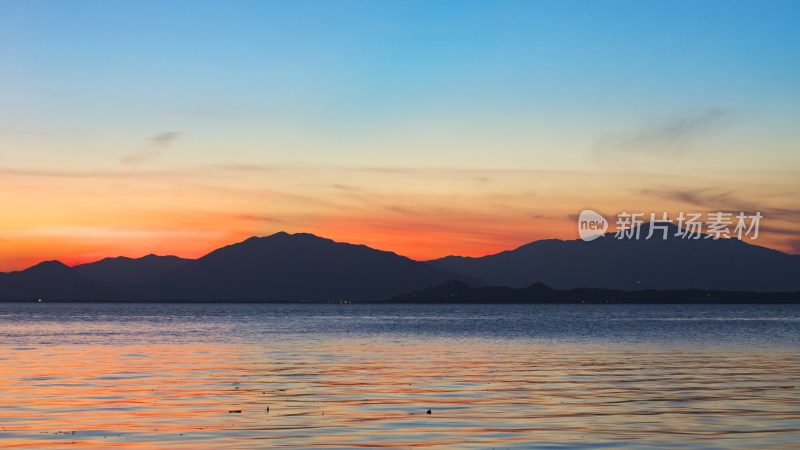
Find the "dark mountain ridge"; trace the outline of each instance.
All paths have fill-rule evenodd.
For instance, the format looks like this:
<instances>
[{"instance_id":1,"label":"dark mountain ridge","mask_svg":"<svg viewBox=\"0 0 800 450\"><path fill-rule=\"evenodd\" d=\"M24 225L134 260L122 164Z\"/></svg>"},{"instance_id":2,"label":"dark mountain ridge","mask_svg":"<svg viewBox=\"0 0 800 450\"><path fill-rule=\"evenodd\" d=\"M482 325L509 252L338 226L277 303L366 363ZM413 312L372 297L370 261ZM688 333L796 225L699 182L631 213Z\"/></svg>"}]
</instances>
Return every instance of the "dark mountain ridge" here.
<instances>
[{"instance_id":1,"label":"dark mountain ridge","mask_svg":"<svg viewBox=\"0 0 800 450\"><path fill-rule=\"evenodd\" d=\"M76 271L90 278L110 283L139 283L144 282L175 269L192 260L171 256L159 256L151 254L135 259L122 256L113 258L109 257L95 262L72 266Z\"/></svg>"},{"instance_id":2,"label":"dark mountain ridge","mask_svg":"<svg viewBox=\"0 0 800 450\"><path fill-rule=\"evenodd\" d=\"M282 232L266 237L253 237L239 243L220 248L196 260L150 255L136 259L122 257L105 259L71 268L57 261L42 263L20 272L0 274L0 300L27 300L37 298L87 300L92 299L170 301L207 301L218 300L241 301L322 301L341 300L374 301L384 300L400 293L422 289L453 279L473 284L482 284L479 280L445 271L391 252L376 250L366 246L342 243L304 233L292 234Z\"/></svg>"},{"instance_id":3,"label":"dark mountain ridge","mask_svg":"<svg viewBox=\"0 0 800 450\"><path fill-rule=\"evenodd\" d=\"M7 273L0 273L0 299L32 300L45 299L70 300L83 300L101 298L114 298L117 293L107 285L87 277L58 261L45 261L24 270Z\"/></svg>"},{"instance_id":4,"label":"dark mountain ridge","mask_svg":"<svg viewBox=\"0 0 800 450\"><path fill-rule=\"evenodd\" d=\"M630 290L655 289L661 290L680 289L708 289L771 292L769 291L800 291L800 256L788 254L735 239L707 239L704 234L698 239L684 239L674 235L681 229L674 225L668 225L668 239L662 239L661 230L656 230L653 238L643 239L648 235L650 224L644 224L639 228L640 239L616 239L613 232L593 241L551 239L532 242L516 249L477 258L450 256L428 262L437 267L481 279L490 285L522 288L538 281L557 289L570 289L583 287Z\"/></svg>"},{"instance_id":5,"label":"dark mountain ridge","mask_svg":"<svg viewBox=\"0 0 800 450\"><path fill-rule=\"evenodd\" d=\"M425 288L453 278L475 284L480 281L458 274L454 274L391 252L372 249L368 246L337 242L306 233L290 234L281 232L267 237L253 237L239 243L223 247L157 278L154 282L156 289L151 295L165 295L169 298L218 299L248 300L269 299L284 301L367 300L382 300L402 292L408 292L408 286L418 286L410 290Z\"/></svg>"}]
</instances>

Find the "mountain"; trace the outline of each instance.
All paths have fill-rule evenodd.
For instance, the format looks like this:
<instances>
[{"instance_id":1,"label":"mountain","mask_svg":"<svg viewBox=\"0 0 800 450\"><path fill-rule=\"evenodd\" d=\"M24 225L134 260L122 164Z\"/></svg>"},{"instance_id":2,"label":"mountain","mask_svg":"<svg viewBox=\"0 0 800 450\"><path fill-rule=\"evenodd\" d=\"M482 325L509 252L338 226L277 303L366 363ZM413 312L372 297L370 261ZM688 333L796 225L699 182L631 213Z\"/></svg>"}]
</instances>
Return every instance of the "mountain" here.
<instances>
[{"instance_id":1,"label":"mountain","mask_svg":"<svg viewBox=\"0 0 800 450\"><path fill-rule=\"evenodd\" d=\"M106 258L95 262L73 266L76 271L90 278L108 283L121 283L128 284L145 282L176 269L190 260L173 256L159 256L151 254L137 259L125 257Z\"/></svg>"},{"instance_id":2,"label":"mountain","mask_svg":"<svg viewBox=\"0 0 800 450\"><path fill-rule=\"evenodd\" d=\"M282 232L266 237L253 237L239 243L218 249L196 260L185 262L175 269L153 279L145 295L155 299L166 299L275 301L384 300L400 293L422 289L453 279L475 284L480 282L472 278L438 269L426 263L415 261L391 252L375 250L366 246L341 243L304 233L292 234Z\"/></svg>"},{"instance_id":3,"label":"mountain","mask_svg":"<svg viewBox=\"0 0 800 450\"><path fill-rule=\"evenodd\" d=\"M642 303L646 304L677 303L773 303L796 304L800 303L800 292L774 292L760 293L744 291L723 291L691 289L687 290L645 290L629 291L589 288L580 288L568 290L555 290L541 283L536 283L524 289L515 289L507 287L471 287L455 280L413 293L396 296L389 302L400 303Z\"/></svg>"},{"instance_id":4,"label":"mountain","mask_svg":"<svg viewBox=\"0 0 800 450\"><path fill-rule=\"evenodd\" d=\"M668 239L617 240L611 232L591 242L552 240L536 241L513 250L479 258L448 257L428 262L415 261L391 252L375 250L366 246L341 243L309 234L278 233L268 237L253 237L242 242L218 249L196 260L150 255L140 258L109 258L71 268L57 261L47 261L22 271L0 274L0 300L45 299L49 300L256 301L376 301L389 299L402 293L417 292L454 280L473 286L466 294L460 294L450 286L444 295L500 299L518 298L517 288L534 289L540 297L551 295L553 291L580 288L634 291L651 290L668 291L685 289L773 292L800 292L800 257L733 239L682 239L673 235L680 229L671 225ZM639 231L646 237L650 225L645 223ZM485 288L486 283L507 288Z\"/></svg>"},{"instance_id":5,"label":"mountain","mask_svg":"<svg viewBox=\"0 0 800 450\"><path fill-rule=\"evenodd\" d=\"M89 278L58 261L46 261L21 271L6 273L0 273L0 299L7 300L34 300L38 299L81 300L113 297L116 293L104 284Z\"/></svg>"},{"instance_id":6,"label":"mountain","mask_svg":"<svg viewBox=\"0 0 800 450\"><path fill-rule=\"evenodd\" d=\"M683 239L674 235L681 229L671 223L668 227L668 239L662 239L661 231L656 229L653 238L644 239L648 234L651 224L643 224L639 228L640 239L615 239L613 233L607 233L602 237L589 242L578 240L565 241L555 239L536 241L512 250L477 258L451 256L427 262L443 270L455 272L480 279L491 285L522 288L538 281L557 289L571 289L580 287L631 290L654 289L664 290L679 289L708 289L763 292L776 291L792 292L800 290L800 256L787 254L734 239L706 239L704 234L700 239Z\"/></svg>"},{"instance_id":7,"label":"mountain","mask_svg":"<svg viewBox=\"0 0 800 450\"><path fill-rule=\"evenodd\" d=\"M0 300L26 300L42 298L48 300L133 300L196 301L219 300L244 301L316 301L349 300L374 301L387 299L399 293L423 289L453 279L481 285L479 280L438 269L426 263L415 261L391 252L381 251L364 246L336 242L309 234L289 234L281 232L267 237L253 237L242 242L218 249L196 260L167 256L150 255L136 259L123 257L109 258L71 268L57 261L44 262L20 272L0 273Z\"/></svg>"}]
</instances>

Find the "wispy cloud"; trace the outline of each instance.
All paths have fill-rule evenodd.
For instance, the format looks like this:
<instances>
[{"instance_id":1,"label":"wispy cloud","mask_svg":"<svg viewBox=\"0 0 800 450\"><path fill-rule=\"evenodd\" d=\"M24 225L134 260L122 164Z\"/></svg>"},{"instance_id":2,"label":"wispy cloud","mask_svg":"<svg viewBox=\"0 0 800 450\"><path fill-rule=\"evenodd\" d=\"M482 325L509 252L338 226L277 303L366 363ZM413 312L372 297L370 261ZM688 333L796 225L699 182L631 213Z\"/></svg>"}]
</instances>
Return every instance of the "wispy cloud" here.
<instances>
[{"instance_id":1,"label":"wispy cloud","mask_svg":"<svg viewBox=\"0 0 800 450\"><path fill-rule=\"evenodd\" d=\"M273 223L282 222L282 220L278 218L270 216L250 214L239 214L232 216L236 219L245 221L260 222L266 222Z\"/></svg>"},{"instance_id":2,"label":"wispy cloud","mask_svg":"<svg viewBox=\"0 0 800 450\"><path fill-rule=\"evenodd\" d=\"M683 203L705 209L709 211L719 211L736 213L741 212L752 214L759 212L766 218L773 220L781 219L795 223L800 222L800 208L787 208L771 206L767 204L760 204L744 200L740 198L730 191L723 191L713 188L699 188L695 189L644 189L639 192L646 196L654 196Z\"/></svg>"},{"instance_id":3,"label":"wispy cloud","mask_svg":"<svg viewBox=\"0 0 800 450\"><path fill-rule=\"evenodd\" d=\"M174 131L167 132L163 132L149 138L145 147L139 150L122 156L120 160L122 164L135 166L149 161L161 155L167 148L185 133Z\"/></svg>"},{"instance_id":4,"label":"wispy cloud","mask_svg":"<svg viewBox=\"0 0 800 450\"><path fill-rule=\"evenodd\" d=\"M722 205L730 206L735 204L739 207L745 206L742 201L734 197L730 191L720 191L713 188L697 188L693 189L669 188L663 189L643 189L639 192L647 197L652 195L669 200L673 200L692 205L706 208L711 207L719 207ZM753 205L747 204L748 209Z\"/></svg>"},{"instance_id":5,"label":"wispy cloud","mask_svg":"<svg viewBox=\"0 0 800 450\"><path fill-rule=\"evenodd\" d=\"M531 213L528 217L535 220L564 220L562 217L558 216L538 213ZM578 214L570 215L568 217L569 221L577 222Z\"/></svg>"},{"instance_id":6,"label":"wispy cloud","mask_svg":"<svg viewBox=\"0 0 800 450\"><path fill-rule=\"evenodd\" d=\"M150 138L149 141L152 145L164 148L172 143L185 133L180 132L170 131L161 133Z\"/></svg>"},{"instance_id":7,"label":"wispy cloud","mask_svg":"<svg viewBox=\"0 0 800 450\"><path fill-rule=\"evenodd\" d=\"M332 186L335 189L343 191L353 192L357 192L362 190L361 188L357 186L339 183L337 183Z\"/></svg>"},{"instance_id":8,"label":"wispy cloud","mask_svg":"<svg viewBox=\"0 0 800 450\"><path fill-rule=\"evenodd\" d=\"M759 230L763 232L778 235L796 237L800 236L800 230L781 227L772 226L768 224L764 225L759 224ZM800 240L797 241L800 242Z\"/></svg>"},{"instance_id":9,"label":"wispy cloud","mask_svg":"<svg viewBox=\"0 0 800 450\"><path fill-rule=\"evenodd\" d=\"M692 141L711 132L720 128L732 116L732 110L723 108L708 108L672 115L655 120L632 132L620 133L609 133L602 136L595 145L594 149L597 154L605 156L611 153L629 153L644 154L665 157L675 157L680 155L690 148Z\"/></svg>"},{"instance_id":10,"label":"wispy cloud","mask_svg":"<svg viewBox=\"0 0 800 450\"><path fill-rule=\"evenodd\" d=\"M0 167L0 174L13 176L26 177L57 178L84 178L88 179L101 178L108 178L131 177L141 178L142 176L165 177L171 177L175 175L175 172L158 171L145 171L137 172L129 170L57 170L35 169L8 167Z\"/></svg>"},{"instance_id":11,"label":"wispy cloud","mask_svg":"<svg viewBox=\"0 0 800 450\"><path fill-rule=\"evenodd\" d=\"M249 173L259 173L270 174L278 172L283 173L301 173L334 174L338 176L373 175L381 177L388 176L402 176L439 179L446 178L471 178L482 183L513 176L527 177L534 176L586 176L592 173L580 170L546 169L536 168L500 169L466 168L439 166L408 166L404 167L386 166L340 165L313 164L293 165L246 164L218 163L201 166L203 169L217 173L223 172L232 174ZM345 185L340 183L340 187Z\"/></svg>"}]
</instances>

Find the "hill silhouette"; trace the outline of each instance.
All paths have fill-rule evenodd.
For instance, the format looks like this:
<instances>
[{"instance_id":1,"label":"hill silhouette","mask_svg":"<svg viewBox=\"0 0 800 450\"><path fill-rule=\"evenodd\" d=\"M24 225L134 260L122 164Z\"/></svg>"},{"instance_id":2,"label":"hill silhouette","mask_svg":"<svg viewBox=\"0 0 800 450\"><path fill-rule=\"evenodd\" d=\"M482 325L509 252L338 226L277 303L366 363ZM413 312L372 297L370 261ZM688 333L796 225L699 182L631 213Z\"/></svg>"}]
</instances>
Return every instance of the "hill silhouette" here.
<instances>
[{"instance_id":1,"label":"hill silhouette","mask_svg":"<svg viewBox=\"0 0 800 450\"><path fill-rule=\"evenodd\" d=\"M512 250L477 258L450 256L428 262L439 268L478 278L491 285L522 288L538 281L557 289L570 289L583 287L628 290L657 289L661 290L684 289L708 289L767 292L800 290L800 256L788 254L735 239L706 239L704 234L700 239L684 239L675 235L681 229L673 224L668 225L667 240L657 228L652 238L644 239L649 233L650 223L639 226L640 239L614 239L614 232L592 241L551 239L536 241Z\"/></svg>"},{"instance_id":2,"label":"hill silhouette","mask_svg":"<svg viewBox=\"0 0 800 450\"><path fill-rule=\"evenodd\" d=\"M137 259L125 257L105 258L99 261L73 266L76 271L90 278L108 283L142 283L169 272L192 260L171 256L159 256L151 254Z\"/></svg>"},{"instance_id":3,"label":"hill silhouette","mask_svg":"<svg viewBox=\"0 0 800 450\"><path fill-rule=\"evenodd\" d=\"M45 261L21 271L6 273L0 273L0 299L33 300L43 299L64 300L84 300L116 297L117 293L105 284L89 278L58 261Z\"/></svg>"},{"instance_id":4,"label":"hill silhouette","mask_svg":"<svg viewBox=\"0 0 800 450\"><path fill-rule=\"evenodd\" d=\"M171 298L250 300L267 299L287 301L366 300L383 300L399 293L428 287L452 279L456 279L474 283L478 281L462 275L454 274L391 252L376 250L366 246L337 242L306 233L290 234L282 232L266 237L253 237L239 243L218 249L157 278L154 282L155 291L150 294L155 297L161 295Z\"/></svg>"},{"instance_id":5,"label":"hill silhouette","mask_svg":"<svg viewBox=\"0 0 800 450\"><path fill-rule=\"evenodd\" d=\"M93 300L208 301L216 300L235 301L373 301L384 300L400 293L422 289L450 280L459 280L473 284L482 284L479 280L445 271L391 252L376 250L366 246L341 243L304 233L292 234L282 232L266 237L253 237L239 243L220 248L196 260L190 260L169 256L150 255L136 259L122 257L105 259L71 268L57 261L42 263L20 272L0 274L0 300L60 299Z\"/></svg>"}]
</instances>

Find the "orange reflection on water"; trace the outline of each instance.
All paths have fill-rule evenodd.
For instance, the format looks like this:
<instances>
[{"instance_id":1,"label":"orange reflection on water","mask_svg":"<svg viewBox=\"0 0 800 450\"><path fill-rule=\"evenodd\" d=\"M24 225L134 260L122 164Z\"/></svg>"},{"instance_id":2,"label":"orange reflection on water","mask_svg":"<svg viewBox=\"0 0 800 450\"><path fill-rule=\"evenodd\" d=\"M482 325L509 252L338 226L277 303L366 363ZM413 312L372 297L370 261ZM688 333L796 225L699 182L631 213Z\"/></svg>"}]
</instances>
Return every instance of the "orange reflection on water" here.
<instances>
[{"instance_id":1,"label":"orange reflection on water","mask_svg":"<svg viewBox=\"0 0 800 450\"><path fill-rule=\"evenodd\" d=\"M623 346L611 347L536 343L524 340L462 340L432 337L353 339L317 339L300 336L273 342L238 344L216 342L164 345L131 342L123 345L60 344L2 348L0 441L4 446L29 448L80 445L96 447L197 448L286 446L291 447L463 447L608 444L731 446L776 446L797 444L800 427L800 363L790 351L774 349L768 352Z\"/></svg>"}]
</instances>

